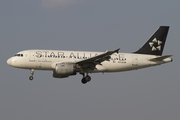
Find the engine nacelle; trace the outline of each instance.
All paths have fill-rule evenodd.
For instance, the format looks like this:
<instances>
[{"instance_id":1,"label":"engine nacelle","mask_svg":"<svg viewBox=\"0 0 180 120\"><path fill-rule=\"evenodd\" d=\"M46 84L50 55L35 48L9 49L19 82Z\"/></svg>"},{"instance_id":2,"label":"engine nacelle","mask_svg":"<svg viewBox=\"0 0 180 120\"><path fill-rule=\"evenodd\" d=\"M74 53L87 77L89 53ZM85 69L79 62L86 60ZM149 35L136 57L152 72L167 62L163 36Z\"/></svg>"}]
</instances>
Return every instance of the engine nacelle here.
<instances>
[{"instance_id":1,"label":"engine nacelle","mask_svg":"<svg viewBox=\"0 0 180 120\"><path fill-rule=\"evenodd\" d=\"M73 64L59 63L60 64L56 64L55 70L53 72L53 77L58 78L63 78L68 77L72 75L76 75L76 69L74 65Z\"/></svg>"}]
</instances>

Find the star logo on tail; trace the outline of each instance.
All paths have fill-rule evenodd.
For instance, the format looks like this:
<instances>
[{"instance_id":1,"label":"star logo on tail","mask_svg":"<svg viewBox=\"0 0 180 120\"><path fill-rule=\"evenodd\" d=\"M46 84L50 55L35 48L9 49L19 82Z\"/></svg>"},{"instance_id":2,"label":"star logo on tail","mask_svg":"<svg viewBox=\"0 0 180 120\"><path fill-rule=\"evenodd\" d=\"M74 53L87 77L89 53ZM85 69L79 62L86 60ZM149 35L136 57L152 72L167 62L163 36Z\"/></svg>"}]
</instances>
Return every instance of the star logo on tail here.
<instances>
[{"instance_id":1,"label":"star logo on tail","mask_svg":"<svg viewBox=\"0 0 180 120\"><path fill-rule=\"evenodd\" d=\"M155 37L152 41L153 42L149 42L149 44L152 49L151 51L156 51L157 50L161 51L161 46L162 42L161 41L156 39Z\"/></svg>"}]
</instances>

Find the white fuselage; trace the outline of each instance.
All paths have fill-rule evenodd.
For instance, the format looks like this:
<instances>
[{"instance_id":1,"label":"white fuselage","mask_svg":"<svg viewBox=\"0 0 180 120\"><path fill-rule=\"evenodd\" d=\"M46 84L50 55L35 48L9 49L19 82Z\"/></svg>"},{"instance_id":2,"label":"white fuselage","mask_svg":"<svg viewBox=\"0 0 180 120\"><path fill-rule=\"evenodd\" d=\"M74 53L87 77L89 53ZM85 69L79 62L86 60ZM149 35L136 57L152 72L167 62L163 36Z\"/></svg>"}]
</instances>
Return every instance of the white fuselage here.
<instances>
[{"instance_id":1,"label":"white fuselage","mask_svg":"<svg viewBox=\"0 0 180 120\"><path fill-rule=\"evenodd\" d=\"M120 72L124 71L135 70L152 66L154 66L170 62L172 61L171 55L169 55L161 56L164 48L165 43L169 28L169 26L160 26L158 29L147 41L140 49L133 53L118 53L119 49L113 50L115 51L98 52L76 51L51 50L35 50L26 50L19 52L13 57L9 58L6 62L11 66L24 69L30 69L31 71L31 75L28 79L33 80L34 69L35 70L49 70L53 71L52 74L54 78L65 78L70 76L75 75L78 73L82 75L83 77L81 81L84 85L85 84L91 80L91 77L87 74L91 73L108 72Z\"/></svg>"},{"instance_id":2,"label":"white fuselage","mask_svg":"<svg viewBox=\"0 0 180 120\"><path fill-rule=\"evenodd\" d=\"M26 50L24 51L18 52L16 55L8 59L7 63L12 66L15 67L25 69L44 70L54 70L57 63L75 63L98 55L103 53L101 52L96 52L76 51L71 51L51 50ZM171 58L167 58L162 61L159 61L153 62L149 60L160 56L151 55L124 53L115 53L111 55L111 59L109 61L105 61L100 64L96 65L95 69L91 71L90 72L90 73L101 72L119 72L138 69L157 65L169 62L173 61L172 60Z\"/></svg>"}]
</instances>

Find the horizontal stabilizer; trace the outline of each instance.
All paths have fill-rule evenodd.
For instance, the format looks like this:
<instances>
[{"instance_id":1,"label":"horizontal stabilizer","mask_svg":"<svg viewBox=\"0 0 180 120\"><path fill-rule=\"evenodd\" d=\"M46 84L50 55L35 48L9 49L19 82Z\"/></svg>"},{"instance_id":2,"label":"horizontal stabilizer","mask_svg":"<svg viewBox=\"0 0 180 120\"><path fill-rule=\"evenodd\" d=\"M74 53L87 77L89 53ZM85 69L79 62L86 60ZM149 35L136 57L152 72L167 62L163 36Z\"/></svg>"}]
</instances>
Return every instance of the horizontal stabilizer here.
<instances>
[{"instance_id":1,"label":"horizontal stabilizer","mask_svg":"<svg viewBox=\"0 0 180 120\"><path fill-rule=\"evenodd\" d=\"M172 56L173 55L165 55L167 56L163 56L151 59L148 61L161 61Z\"/></svg>"}]
</instances>

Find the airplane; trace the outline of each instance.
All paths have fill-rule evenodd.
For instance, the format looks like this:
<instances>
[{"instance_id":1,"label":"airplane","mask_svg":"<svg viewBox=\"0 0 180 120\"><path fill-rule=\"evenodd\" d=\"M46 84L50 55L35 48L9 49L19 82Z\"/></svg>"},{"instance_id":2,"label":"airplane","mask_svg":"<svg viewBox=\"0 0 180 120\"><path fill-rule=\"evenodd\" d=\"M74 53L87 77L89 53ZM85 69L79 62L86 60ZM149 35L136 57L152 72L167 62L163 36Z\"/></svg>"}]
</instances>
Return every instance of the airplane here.
<instances>
[{"instance_id":1,"label":"airplane","mask_svg":"<svg viewBox=\"0 0 180 120\"><path fill-rule=\"evenodd\" d=\"M28 79L33 80L34 70L48 70L52 71L53 78L64 78L75 75L78 73L82 75L83 77L81 81L84 85L91 80L89 73L97 73L116 72L120 72L134 70L158 65L170 62L172 62L172 55L168 55L162 56L163 51L169 29L169 26L160 26L157 31L153 34L141 48L135 52L131 53L119 53L119 48L113 51L99 52L77 51L52 50L47 50L37 49L20 51L12 57L7 60L7 64L13 67L24 69L29 69L31 75Z\"/></svg>"}]
</instances>

